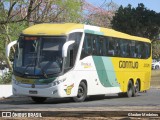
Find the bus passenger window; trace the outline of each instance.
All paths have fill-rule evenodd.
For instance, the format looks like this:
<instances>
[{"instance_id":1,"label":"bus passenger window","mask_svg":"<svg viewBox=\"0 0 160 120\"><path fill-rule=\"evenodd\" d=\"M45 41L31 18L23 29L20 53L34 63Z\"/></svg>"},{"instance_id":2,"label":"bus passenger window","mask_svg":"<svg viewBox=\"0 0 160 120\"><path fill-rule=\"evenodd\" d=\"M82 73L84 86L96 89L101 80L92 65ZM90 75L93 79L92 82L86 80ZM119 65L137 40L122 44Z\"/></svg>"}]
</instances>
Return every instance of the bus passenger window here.
<instances>
[{"instance_id":1,"label":"bus passenger window","mask_svg":"<svg viewBox=\"0 0 160 120\"><path fill-rule=\"evenodd\" d=\"M108 52L108 46L109 46L107 37L105 37L104 42L104 55L107 56Z\"/></svg>"},{"instance_id":2,"label":"bus passenger window","mask_svg":"<svg viewBox=\"0 0 160 120\"><path fill-rule=\"evenodd\" d=\"M142 47L141 45L142 49L142 58L144 59L148 58L147 55L148 50L146 49L148 48L145 43L142 43Z\"/></svg>"},{"instance_id":3,"label":"bus passenger window","mask_svg":"<svg viewBox=\"0 0 160 120\"><path fill-rule=\"evenodd\" d=\"M130 48L129 43L127 40L122 40L121 43L120 47L121 51L121 56L124 57L129 57Z\"/></svg>"},{"instance_id":4,"label":"bus passenger window","mask_svg":"<svg viewBox=\"0 0 160 120\"><path fill-rule=\"evenodd\" d=\"M81 53L81 55L80 59L83 59L86 55L85 50L85 46L83 45Z\"/></svg>"},{"instance_id":5,"label":"bus passenger window","mask_svg":"<svg viewBox=\"0 0 160 120\"><path fill-rule=\"evenodd\" d=\"M131 51L135 49L132 49L132 44L130 40L127 45L127 57L131 57L130 58L134 55L133 54L134 51Z\"/></svg>"},{"instance_id":6,"label":"bus passenger window","mask_svg":"<svg viewBox=\"0 0 160 120\"><path fill-rule=\"evenodd\" d=\"M145 58L149 58L150 56L150 45L147 43L145 43L145 56L146 54Z\"/></svg>"},{"instance_id":7,"label":"bus passenger window","mask_svg":"<svg viewBox=\"0 0 160 120\"><path fill-rule=\"evenodd\" d=\"M136 48L136 52L137 54L136 58L142 58L142 51L141 42L137 42Z\"/></svg>"},{"instance_id":8,"label":"bus passenger window","mask_svg":"<svg viewBox=\"0 0 160 120\"><path fill-rule=\"evenodd\" d=\"M116 56L118 57L120 54L120 47L119 40L117 39L115 39L114 47L115 55Z\"/></svg>"},{"instance_id":9,"label":"bus passenger window","mask_svg":"<svg viewBox=\"0 0 160 120\"><path fill-rule=\"evenodd\" d=\"M92 55L92 44L91 35L86 34L88 35L86 36L87 40L87 53L88 55Z\"/></svg>"},{"instance_id":10,"label":"bus passenger window","mask_svg":"<svg viewBox=\"0 0 160 120\"><path fill-rule=\"evenodd\" d=\"M83 44L81 54L80 60L81 59L82 59L87 56L87 45L86 34L83 42Z\"/></svg>"},{"instance_id":11,"label":"bus passenger window","mask_svg":"<svg viewBox=\"0 0 160 120\"><path fill-rule=\"evenodd\" d=\"M102 56L104 55L104 38L102 36L99 40L99 48L98 52L99 50L99 55Z\"/></svg>"},{"instance_id":12,"label":"bus passenger window","mask_svg":"<svg viewBox=\"0 0 160 120\"><path fill-rule=\"evenodd\" d=\"M141 58L142 54L141 56L141 50L139 45L137 49L138 51L137 57L140 58Z\"/></svg>"},{"instance_id":13,"label":"bus passenger window","mask_svg":"<svg viewBox=\"0 0 160 120\"><path fill-rule=\"evenodd\" d=\"M108 55L111 56L115 56L115 41L111 38L109 38L109 42Z\"/></svg>"},{"instance_id":14,"label":"bus passenger window","mask_svg":"<svg viewBox=\"0 0 160 120\"><path fill-rule=\"evenodd\" d=\"M93 40L93 55L96 55L96 39L94 35L92 42Z\"/></svg>"},{"instance_id":15,"label":"bus passenger window","mask_svg":"<svg viewBox=\"0 0 160 120\"><path fill-rule=\"evenodd\" d=\"M74 49L70 50L70 65L68 66L73 67L73 61L74 63L73 58L73 50Z\"/></svg>"},{"instance_id":16,"label":"bus passenger window","mask_svg":"<svg viewBox=\"0 0 160 120\"><path fill-rule=\"evenodd\" d=\"M130 57L133 58L135 57L135 41L131 41L130 46Z\"/></svg>"},{"instance_id":17,"label":"bus passenger window","mask_svg":"<svg viewBox=\"0 0 160 120\"><path fill-rule=\"evenodd\" d=\"M99 37L97 35L96 40L96 54L98 57L99 53Z\"/></svg>"}]
</instances>

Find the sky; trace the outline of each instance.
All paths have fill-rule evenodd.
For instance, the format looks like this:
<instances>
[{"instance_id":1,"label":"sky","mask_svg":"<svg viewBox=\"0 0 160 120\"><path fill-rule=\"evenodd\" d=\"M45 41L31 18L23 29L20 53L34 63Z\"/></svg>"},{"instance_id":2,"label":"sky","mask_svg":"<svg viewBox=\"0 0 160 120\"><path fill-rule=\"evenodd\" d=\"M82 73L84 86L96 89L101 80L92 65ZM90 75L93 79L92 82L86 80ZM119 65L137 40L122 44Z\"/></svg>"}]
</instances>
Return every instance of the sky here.
<instances>
[{"instance_id":1,"label":"sky","mask_svg":"<svg viewBox=\"0 0 160 120\"><path fill-rule=\"evenodd\" d=\"M118 5L118 6L122 5L124 7L128 6L129 3L130 5L131 3L132 7L137 7L138 5L138 3L143 3L146 8L154 11L158 13L160 13L160 0L112 0L112 1ZM89 0L85 0L90 3L91 3L96 6L99 6L103 4L104 2L107 3L111 2L111 0Z\"/></svg>"}]
</instances>

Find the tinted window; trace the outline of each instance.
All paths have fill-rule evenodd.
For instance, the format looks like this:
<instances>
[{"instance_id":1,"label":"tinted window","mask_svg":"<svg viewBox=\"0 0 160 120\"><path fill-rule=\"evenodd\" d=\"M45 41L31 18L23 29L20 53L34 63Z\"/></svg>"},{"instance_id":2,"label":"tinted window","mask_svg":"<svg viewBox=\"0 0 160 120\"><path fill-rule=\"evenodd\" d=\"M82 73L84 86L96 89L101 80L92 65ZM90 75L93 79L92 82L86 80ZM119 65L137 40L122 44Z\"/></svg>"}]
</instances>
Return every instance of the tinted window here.
<instances>
[{"instance_id":1,"label":"tinted window","mask_svg":"<svg viewBox=\"0 0 160 120\"><path fill-rule=\"evenodd\" d=\"M150 50L151 48L149 43L147 43L139 41L130 40L118 38L102 36L98 35L86 34L85 37L82 50L81 59L85 57L90 55L101 56L121 57L130 58L140 58L145 59L149 57L150 55Z\"/></svg>"}]
</instances>

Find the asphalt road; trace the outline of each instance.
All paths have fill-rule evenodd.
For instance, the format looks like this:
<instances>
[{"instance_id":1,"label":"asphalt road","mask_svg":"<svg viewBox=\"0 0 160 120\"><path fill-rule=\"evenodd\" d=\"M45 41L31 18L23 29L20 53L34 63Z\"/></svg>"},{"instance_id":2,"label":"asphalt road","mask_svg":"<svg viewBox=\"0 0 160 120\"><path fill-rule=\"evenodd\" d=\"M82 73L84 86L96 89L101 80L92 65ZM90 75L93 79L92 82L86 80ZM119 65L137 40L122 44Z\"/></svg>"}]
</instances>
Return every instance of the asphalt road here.
<instances>
[{"instance_id":1,"label":"asphalt road","mask_svg":"<svg viewBox=\"0 0 160 120\"><path fill-rule=\"evenodd\" d=\"M98 97L100 96L93 97L89 97L85 102L77 103L73 102L72 100L68 98L62 99L56 99L50 98L42 104L37 104L32 101L29 97L14 97L10 98L0 99L0 111L9 111L13 110L24 111L64 111L68 110L71 111L83 111L83 110L87 111L93 110L91 111L100 110L104 111L108 110L112 111L117 110L146 110L144 111L149 110L151 111L158 110L160 111L160 89L156 88L152 88L145 93L138 93L140 94L136 97L126 98L121 98L116 94L107 95L104 97Z\"/></svg>"}]
</instances>

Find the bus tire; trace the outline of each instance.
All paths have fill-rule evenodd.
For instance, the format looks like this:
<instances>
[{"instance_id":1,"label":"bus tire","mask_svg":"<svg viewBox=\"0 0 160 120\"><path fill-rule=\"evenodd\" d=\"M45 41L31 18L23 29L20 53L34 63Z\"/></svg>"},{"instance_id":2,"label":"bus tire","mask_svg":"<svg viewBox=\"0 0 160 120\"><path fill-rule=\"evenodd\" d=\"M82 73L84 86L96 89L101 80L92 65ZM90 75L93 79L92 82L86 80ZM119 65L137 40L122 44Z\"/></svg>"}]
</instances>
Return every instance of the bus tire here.
<instances>
[{"instance_id":1,"label":"bus tire","mask_svg":"<svg viewBox=\"0 0 160 120\"><path fill-rule=\"evenodd\" d=\"M132 97L134 92L134 88L133 84L131 80L129 80L126 94L127 97Z\"/></svg>"},{"instance_id":2,"label":"bus tire","mask_svg":"<svg viewBox=\"0 0 160 120\"><path fill-rule=\"evenodd\" d=\"M140 90L140 84L138 80L137 80L135 84L133 95L133 97L137 96Z\"/></svg>"},{"instance_id":3,"label":"bus tire","mask_svg":"<svg viewBox=\"0 0 160 120\"><path fill-rule=\"evenodd\" d=\"M83 82L82 82L79 84L77 96L72 98L74 99L73 100L76 102L82 102L86 99L87 95L87 87L85 83Z\"/></svg>"},{"instance_id":4,"label":"bus tire","mask_svg":"<svg viewBox=\"0 0 160 120\"><path fill-rule=\"evenodd\" d=\"M48 98L44 97L31 97L32 100L37 103L42 103Z\"/></svg>"}]
</instances>

